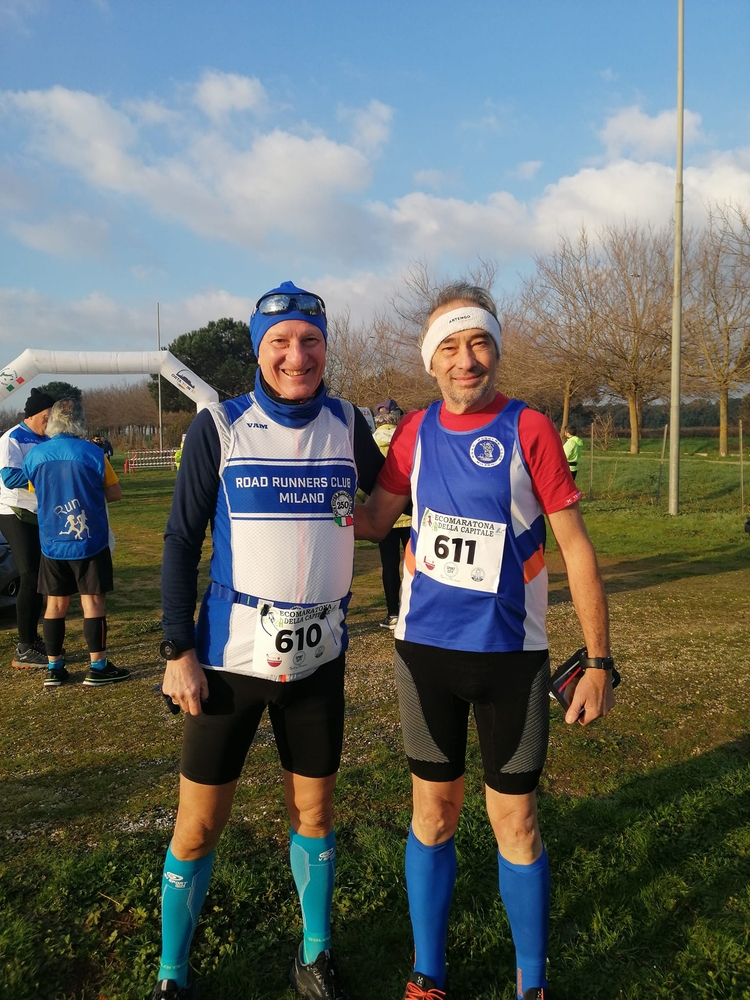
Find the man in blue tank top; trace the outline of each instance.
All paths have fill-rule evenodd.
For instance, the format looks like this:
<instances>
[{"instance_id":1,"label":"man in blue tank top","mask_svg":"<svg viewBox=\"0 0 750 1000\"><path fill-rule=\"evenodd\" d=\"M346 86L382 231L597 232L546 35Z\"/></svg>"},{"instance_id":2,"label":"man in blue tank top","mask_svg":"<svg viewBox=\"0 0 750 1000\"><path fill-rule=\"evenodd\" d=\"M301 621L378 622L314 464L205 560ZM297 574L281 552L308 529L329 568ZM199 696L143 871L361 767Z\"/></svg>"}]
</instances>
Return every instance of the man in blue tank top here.
<instances>
[{"instance_id":1,"label":"man in blue tank top","mask_svg":"<svg viewBox=\"0 0 750 1000\"><path fill-rule=\"evenodd\" d=\"M395 666L404 743L413 783L413 815L406 848L406 880L415 947L414 967L406 985L405 1000L445 1000L447 922L456 873L455 833L463 800L468 714L473 707L482 755L487 811L497 842L500 892L508 914L516 952L516 991L520 1000L550 1000L546 974L549 903L549 869L537 822L536 789L546 757L549 722L549 662L546 632L547 573L544 556L546 515L566 564L571 592L587 648L586 669L572 696L565 720L586 725L614 707L607 603L594 551L581 516L576 489L556 430L547 418L494 389L502 337L495 305L487 290L460 282L443 288L433 301L423 332L421 351L426 370L435 378L443 400L405 416L393 437L388 457L368 502L355 510L356 536L378 541L412 499L412 533L407 550L396 639Z\"/></svg>"},{"instance_id":2,"label":"man in blue tank top","mask_svg":"<svg viewBox=\"0 0 750 1000\"><path fill-rule=\"evenodd\" d=\"M325 306L321 298L286 281L260 298L250 321L250 336L259 366L253 391L200 410L187 432L166 532L162 575L163 641L160 651L167 661L162 690L186 715L180 771L180 804L162 880L162 954L153 1000L187 1000L198 994L188 963L192 937L209 884L215 847L227 822L243 764L264 711L267 707L282 768L285 799L290 822L289 857L302 911L303 938L289 974L292 987L309 1000L346 1000L331 953L330 919L336 857L332 799L342 750L344 707L345 618L353 572L353 502L358 483L369 493L383 460L360 410L345 401L329 397L323 382L327 332ZM208 522L212 533L211 580L194 624L197 569Z\"/></svg>"}]
</instances>

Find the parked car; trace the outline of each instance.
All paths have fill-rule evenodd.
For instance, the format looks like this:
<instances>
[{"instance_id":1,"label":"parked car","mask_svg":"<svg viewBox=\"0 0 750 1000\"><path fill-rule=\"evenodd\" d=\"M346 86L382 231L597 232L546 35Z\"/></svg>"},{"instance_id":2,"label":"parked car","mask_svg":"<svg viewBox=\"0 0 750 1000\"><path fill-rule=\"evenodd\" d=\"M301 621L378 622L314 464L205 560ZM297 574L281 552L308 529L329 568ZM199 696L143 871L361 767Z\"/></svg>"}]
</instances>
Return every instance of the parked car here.
<instances>
[{"instance_id":1,"label":"parked car","mask_svg":"<svg viewBox=\"0 0 750 1000\"><path fill-rule=\"evenodd\" d=\"M15 605L20 580L18 571L14 562L10 547L4 536L0 533L0 609Z\"/></svg>"}]
</instances>

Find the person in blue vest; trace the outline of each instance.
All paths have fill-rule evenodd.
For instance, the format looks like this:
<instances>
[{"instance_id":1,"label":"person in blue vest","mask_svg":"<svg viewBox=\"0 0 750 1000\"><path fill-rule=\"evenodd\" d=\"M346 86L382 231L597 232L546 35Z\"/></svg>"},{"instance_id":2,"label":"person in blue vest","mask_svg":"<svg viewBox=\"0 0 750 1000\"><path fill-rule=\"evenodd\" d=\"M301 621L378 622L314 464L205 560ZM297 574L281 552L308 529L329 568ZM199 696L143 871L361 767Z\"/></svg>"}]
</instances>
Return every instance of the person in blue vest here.
<instances>
[{"instance_id":1,"label":"person in blue vest","mask_svg":"<svg viewBox=\"0 0 750 1000\"><path fill-rule=\"evenodd\" d=\"M25 403L23 420L0 437L0 531L10 545L16 567L19 573L19 586L16 602L18 638L11 665L15 668L46 667L48 660L43 640L38 634L38 625L44 602L37 588L41 552L37 511L37 496L29 488L28 479L22 468L24 459L31 450L46 439L46 426L55 398L33 387Z\"/></svg>"},{"instance_id":2,"label":"person in blue vest","mask_svg":"<svg viewBox=\"0 0 750 1000\"><path fill-rule=\"evenodd\" d=\"M24 460L23 469L37 496L41 551L38 588L47 598L42 630L49 664L44 687L58 688L70 678L63 659L66 617L72 595L79 593L83 615L83 631L90 658L89 669L83 682L85 686L100 687L129 679L129 671L115 666L106 656L107 638L106 594L114 588L107 505L122 498L122 490L115 473L100 447L88 440L84 409L80 399L66 398L53 404L47 426L48 438L29 453Z\"/></svg>"},{"instance_id":3,"label":"person in blue vest","mask_svg":"<svg viewBox=\"0 0 750 1000\"><path fill-rule=\"evenodd\" d=\"M347 1000L331 951L330 920L336 858L332 802L342 749L344 710L345 621L353 572L353 504L358 482L368 494L384 461L361 412L349 402L328 396L323 380L327 333L325 304L320 297L287 281L259 297L248 328L259 366L253 389L237 398L208 405L197 414L187 433L166 531L162 574L163 642L160 649L167 662L161 691L185 711L178 815L164 865L162 885L162 953L153 1000L189 1000L198 990L188 965L192 937L209 884L215 849L227 822L244 761L266 707L273 727L290 824L289 859L301 906L303 937L289 974L293 989L311 1000ZM198 564L208 523L212 535L211 578L195 624Z\"/></svg>"},{"instance_id":4,"label":"person in blue vest","mask_svg":"<svg viewBox=\"0 0 750 1000\"><path fill-rule=\"evenodd\" d=\"M507 911L516 950L516 993L523 1000L550 1000L546 972L549 902L549 868L537 821L536 790L547 752L549 720L548 680L550 673L546 626L547 574L544 556L546 515L566 564L571 593L586 645L585 672L574 691L565 721L585 725L606 714L614 705L607 604L594 550L581 517L576 489L556 430L547 417L497 391L495 384L501 345L501 330L494 301L486 290L461 282L439 290L422 332L421 354L426 369L435 379L443 400L404 416L395 433L382 472L367 504L356 506L356 537L380 540L412 498L412 528L405 558L399 617L395 629L395 666L404 742L413 784L413 815L406 848L406 881L415 947L414 966L403 995L410 1000L442 1000L446 995L446 940L450 904L456 875L455 833L463 801L468 714L473 707L483 761L486 807L497 843L499 889Z\"/></svg>"}]
</instances>

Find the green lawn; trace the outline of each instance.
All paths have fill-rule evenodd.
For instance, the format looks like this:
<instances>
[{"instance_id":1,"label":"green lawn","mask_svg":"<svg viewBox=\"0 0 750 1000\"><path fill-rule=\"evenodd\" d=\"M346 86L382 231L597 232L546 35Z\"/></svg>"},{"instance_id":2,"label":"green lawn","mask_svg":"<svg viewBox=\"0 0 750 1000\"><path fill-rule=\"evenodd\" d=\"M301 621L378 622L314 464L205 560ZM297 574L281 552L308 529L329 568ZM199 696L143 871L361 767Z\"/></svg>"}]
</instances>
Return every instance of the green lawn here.
<instances>
[{"instance_id":1,"label":"green lawn","mask_svg":"<svg viewBox=\"0 0 750 1000\"><path fill-rule=\"evenodd\" d=\"M658 509L653 490L661 442L637 457L622 451L596 454L595 499L581 504L601 559L610 597L614 651L623 675L616 712L586 729L566 727L553 707L550 753L540 792L541 823L553 871L550 976L560 1000L750 998L750 777L747 698L748 598L750 591L750 536L743 532L737 460L690 456L693 439L685 442L680 516L666 515L666 481ZM0 996L13 1000L130 1000L149 996L158 962L158 900L162 862L175 812L181 718L169 716L154 688L161 678L158 580L161 544L175 475L157 470L122 478L125 500L113 506L116 590L110 602L110 651L114 661L133 670L129 683L97 691L76 684L45 692L41 672L4 669L0 738L3 808L0 814ZM391 675L392 639L377 623L383 614L377 547L362 543L357 549L351 620L346 743L337 796L338 875L334 909L334 945L354 1000L374 996L401 997L411 958L411 939L403 880L403 847L409 819L409 780L402 753ZM285 978L300 934L299 912L285 850L288 832L270 728L263 724L246 766L192 952L204 1000L291 1000ZM497 887L495 850L484 812L476 743L471 740L466 803L457 837L459 871L449 937L449 995L456 1000L512 1000L513 951ZM550 643L554 660L560 661L581 643L559 556L550 544ZM66 639L74 681L82 681L85 669L80 617L75 616ZM12 616L0 618L0 658L8 665L15 640Z\"/></svg>"}]
</instances>

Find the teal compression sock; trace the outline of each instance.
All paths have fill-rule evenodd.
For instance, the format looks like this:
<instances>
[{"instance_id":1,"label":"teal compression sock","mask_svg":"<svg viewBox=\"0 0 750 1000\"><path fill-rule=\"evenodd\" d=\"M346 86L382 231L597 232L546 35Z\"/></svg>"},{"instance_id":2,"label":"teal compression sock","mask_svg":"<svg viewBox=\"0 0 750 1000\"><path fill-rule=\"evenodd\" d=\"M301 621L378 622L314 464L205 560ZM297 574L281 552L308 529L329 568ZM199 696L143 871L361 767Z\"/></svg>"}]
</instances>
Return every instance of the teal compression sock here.
<instances>
[{"instance_id":1,"label":"teal compression sock","mask_svg":"<svg viewBox=\"0 0 750 1000\"><path fill-rule=\"evenodd\" d=\"M405 854L405 870L409 907L413 933L415 952L415 970L432 979L441 991L444 986L446 975L446 942L450 907L456 878L457 866L455 843L454 837L438 845L426 845L419 841L410 825Z\"/></svg>"},{"instance_id":2,"label":"teal compression sock","mask_svg":"<svg viewBox=\"0 0 750 1000\"><path fill-rule=\"evenodd\" d=\"M290 829L290 863L301 906L304 932L303 950L305 963L314 962L321 951L330 950L330 920L336 861L335 832L321 838L306 838Z\"/></svg>"},{"instance_id":3,"label":"teal compression sock","mask_svg":"<svg viewBox=\"0 0 750 1000\"><path fill-rule=\"evenodd\" d=\"M517 991L519 998L529 988L546 986L546 960L547 954L550 898L550 876L548 858L543 848L541 856L530 865L512 864L498 853L500 893L507 912L516 953L517 979Z\"/></svg>"},{"instance_id":4,"label":"teal compression sock","mask_svg":"<svg viewBox=\"0 0 750 1000\"><path fill-rule=\"evenodd\" d=\"M171 844L167 851L162 882L162 951L158 979L172 979L181 987L185 987L187 981L190 946L195 928L206 894L211 875L214 852L196 861L180 861L172 854Z\"/></svg>"}]
</instances>

